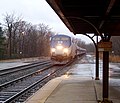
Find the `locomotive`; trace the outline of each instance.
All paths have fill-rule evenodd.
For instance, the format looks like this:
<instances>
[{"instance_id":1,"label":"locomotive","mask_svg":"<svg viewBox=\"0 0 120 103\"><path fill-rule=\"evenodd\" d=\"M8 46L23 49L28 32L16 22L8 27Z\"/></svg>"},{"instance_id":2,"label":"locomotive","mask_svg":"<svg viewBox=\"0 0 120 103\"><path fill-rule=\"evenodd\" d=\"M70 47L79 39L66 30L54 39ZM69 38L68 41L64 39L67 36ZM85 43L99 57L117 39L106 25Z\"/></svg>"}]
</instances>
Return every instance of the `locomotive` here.
<instances>
[{"instance_id":1,"label":"locomotive","mask_svg":"<svg viewBox=\"0 0 120 103\"><path fill-rule=\"evenodd\" d=\"M68 61L74 58L78 55L80 54L80 50L78 50L79 48L77 46L76 39L74 37L62 34L58 34L52 37L51 38L51 45L50 43L51 51L51 60L53 60L59 62ZM81 49L83 50L85 49ZM81 51L83 52L85 51Z\"/></svg>"}]
</instances>

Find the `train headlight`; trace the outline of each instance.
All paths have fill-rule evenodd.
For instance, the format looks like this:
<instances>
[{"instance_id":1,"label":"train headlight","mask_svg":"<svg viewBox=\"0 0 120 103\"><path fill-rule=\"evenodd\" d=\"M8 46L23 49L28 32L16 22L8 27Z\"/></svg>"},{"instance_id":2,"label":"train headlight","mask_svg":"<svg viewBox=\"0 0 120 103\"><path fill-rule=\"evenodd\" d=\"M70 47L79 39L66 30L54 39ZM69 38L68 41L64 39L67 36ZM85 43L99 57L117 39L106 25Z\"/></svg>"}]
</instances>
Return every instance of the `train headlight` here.
<instances>
[{"instance_id":1,"label":"train headlight","mask_svg":"<svg viewBox=\"0 0 120 103\"><path fill-rule=\"evenodd\" d=\"M68 53L68 48L64 48L63 52L64 50L64 53Z\"/></svg>"},{"instance_id":2,"label":"train headlight","mask_svg":"<svg viewBox=\"0 0 120 103\"><path fill-rule=\"evenodd\" d=\"M55 52L55 48L51 48L51 52Z\"/></svg>"},{"instance_id":3,"label":"train headlight","mask_svg":"<svg viewBox=\"0 0 120 103\"><path fill-rule=\"evenodd\" d=\"M56 46L57 49L63 49L63 46L61 45Z\"/></svg>"}]
</instances>

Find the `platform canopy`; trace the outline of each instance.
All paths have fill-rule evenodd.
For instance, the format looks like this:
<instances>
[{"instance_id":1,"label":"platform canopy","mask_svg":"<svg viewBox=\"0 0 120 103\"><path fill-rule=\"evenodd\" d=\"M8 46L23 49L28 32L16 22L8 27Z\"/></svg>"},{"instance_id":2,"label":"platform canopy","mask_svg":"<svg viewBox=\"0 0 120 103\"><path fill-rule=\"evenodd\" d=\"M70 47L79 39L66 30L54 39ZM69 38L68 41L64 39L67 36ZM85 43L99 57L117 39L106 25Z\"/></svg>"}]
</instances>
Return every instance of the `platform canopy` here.
<instances>
[{"instance_id":1,"label":"platform canopy","mask_svg":"<svg viewBox=\"0 0 120 103\"><path fill-rule=\"evenodd\" d=\"M112 36L120 36L120 0L46 0L53 9L61 19L64 23L69 29L69 30L75 34L93 33L95 33L97 36L100 33L107 33ZM99 33L98 32L99 30Z\"/></svg>"}]
</instances>

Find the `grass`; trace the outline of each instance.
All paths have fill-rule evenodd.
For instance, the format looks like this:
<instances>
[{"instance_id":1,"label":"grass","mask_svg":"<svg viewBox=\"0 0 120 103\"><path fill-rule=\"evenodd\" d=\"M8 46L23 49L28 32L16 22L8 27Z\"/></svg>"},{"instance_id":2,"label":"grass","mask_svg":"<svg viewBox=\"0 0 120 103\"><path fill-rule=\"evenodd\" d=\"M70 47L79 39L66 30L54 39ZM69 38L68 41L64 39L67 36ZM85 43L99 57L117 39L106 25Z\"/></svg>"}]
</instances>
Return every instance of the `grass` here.
<instances>
[{"instance_id":1,"label":"grass","mask_svg":"<svg viewBox=\"0 0 120 103\"><path fill-rule=\"evenodd\" d=\"M116 55L109 55L109 62L118 63L120 63L120 56ZM104 58L103 57L103 54L101 52L99 55L100 59Z\"/></svg>"},{"instance_id":2,"label":"grass","mask_svg":"<svg viewBox=\"0 0 120 103\"><path fill-rule=\"evenodd\" d=\"M109 61L111 62L120 63L120 56L112 55L109 56Z\"/></svg>"}]
</instances>

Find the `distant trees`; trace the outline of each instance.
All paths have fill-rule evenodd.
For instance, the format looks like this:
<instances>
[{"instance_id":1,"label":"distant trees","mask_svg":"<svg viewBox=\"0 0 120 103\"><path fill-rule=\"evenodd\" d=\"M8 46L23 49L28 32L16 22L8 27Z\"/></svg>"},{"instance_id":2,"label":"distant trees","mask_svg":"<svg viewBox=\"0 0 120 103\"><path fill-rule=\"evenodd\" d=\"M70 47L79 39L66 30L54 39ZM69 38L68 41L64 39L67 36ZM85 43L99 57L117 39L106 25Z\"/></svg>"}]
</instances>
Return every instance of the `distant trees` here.
<instances>
[{"instance_id":1,"label":"distant trees","mask_svg":"<svg viewBox=\"0 0 120 103\"><path fill-rule=\"evenodd\" d=\"M119 55L120 57L120 37L118 36L113 36L111 37L112 45L112 53L115 55Z\"/></svg>"},{"instance_id":2,"label":"distant trees","mask_svg":"<svg viewBox=\"0 0 120 103\"><path fill-rule=\"evenodd\" d=\"M3 58L4 53L5 49L5 37L3 35L3 31L1 26L0 29L0 58Z\"/></svg>"},{"instance_id":3,"label":"distant trees","mask_svg":"<svg viewBox=\"0 0 120 103\"><path fill-rule=\"evenodd\" d=\"M8 44L7 42L8 46L8 52L10 59L12 57L12 53L14 53L14 52L15 46L14 48L16 36L17 34L16 33L17 29L19 26L19 24L21 20L18 18L20 17L16 18L14 14L9 15L9 14L6 13L5 17L4 18L5 23L4 26L6 26L6 34L8 38Z\"/></svg>"},{"instance_id":4,"label":"distant trees","mask_svg":"<svg viewBox=\"0 0 120 103\"><path fill-rule=\"evenodd\" d=\"M95 47L93 43L88 44L86 46L86 50L91 53L97 52L95 50Z\"/></svg>"},{"instance_id":5,"label":"distant trees","mask_svg":"<svg viewBox=\"0 0 120 103\"><path fill-rule=\"evenodd\" d=\"M9 58L13 58L30 57L41 56L45 56L49 55L50 51L50 47L49 42L50 35L53 35L50 33L53 33L49 27L50 26L41 23L37 25L33 25L30 23L28 23L20 18L21 17L15 17L15 14L6 14L4 17L4 19L5 23L3 24L4 28L4 29L0 34L0 48L4 40L2 34L6 37L6 48L4 50L4 55L8 56L6 57ZM1 54L2 55L3 57L3 54ZM1 48L0 50L2 50ZM4 57L5 59L5 56Z\"/></svg>"}]
</instances>

